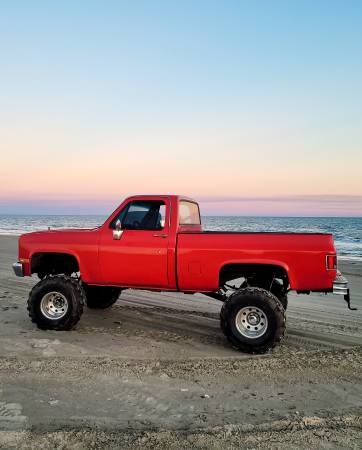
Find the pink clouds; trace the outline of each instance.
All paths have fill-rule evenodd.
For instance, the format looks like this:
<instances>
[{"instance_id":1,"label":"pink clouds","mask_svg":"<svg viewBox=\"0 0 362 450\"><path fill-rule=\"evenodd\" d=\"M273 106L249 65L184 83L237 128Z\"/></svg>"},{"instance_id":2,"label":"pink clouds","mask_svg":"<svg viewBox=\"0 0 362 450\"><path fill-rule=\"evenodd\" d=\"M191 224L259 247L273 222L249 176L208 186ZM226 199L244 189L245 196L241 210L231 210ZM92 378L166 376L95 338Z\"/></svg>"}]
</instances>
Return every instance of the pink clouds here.
<instances>
[{"instance_id":1,"label":"pink clouds","mask_svg":"<svg viewBox=\"0 0 362 450\"><path fill-rule=\"evenodd\" d=\"M362 216L362 196L354 195L309 195L257 197L243 196L234 197L228 196L198 196L197 193L183 192L189 196L196 198L200 203L202 215L234 215L279 216ZM14 194L0 196L0 213L35 214L109 214L129 193L123 193L108 195L103 194L99 195L85 194L81 195L74 193L74 195L66 194L46 194L38 195L30 194L18 195Z\"/></svg>"},{"instance_id":2,"label":"pink clouds","mask_svg":"<svg viewBox=\"0 0 362 450\"><path fill-rule=\"evenodd\" d=\"M209 197L199 198L204 214L227 215L255 215L309 216L362 216L362 196L334 195L297 195L295 196L255 197Z\"/></svg>"}]
</instances>

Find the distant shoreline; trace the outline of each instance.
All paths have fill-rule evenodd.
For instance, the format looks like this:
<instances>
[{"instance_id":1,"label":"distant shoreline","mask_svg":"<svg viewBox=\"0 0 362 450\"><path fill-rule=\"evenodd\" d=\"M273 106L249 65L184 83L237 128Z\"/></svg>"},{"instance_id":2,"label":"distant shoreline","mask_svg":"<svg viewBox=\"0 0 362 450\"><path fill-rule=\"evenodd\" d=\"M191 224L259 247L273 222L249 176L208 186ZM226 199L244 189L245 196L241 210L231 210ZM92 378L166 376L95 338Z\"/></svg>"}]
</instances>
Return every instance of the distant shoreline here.
<instances>
[{"instance_id":1,"label":"distant shoreline","mask_svg":"<svg viewBox=\"0 0 362 450\"><path fill-rule=\"evenodd\" d=\"M263 217L251 216L202 216L203 230L208 231L254 233L325 233L333 235L336 248L340 259L351 262L362 261L362 218L358 217L275 217L267 216ZM51 230L68 229L93 229L102 225L107 220L107 215L79 215L0 215L0 236L19 236L24 233L47 230L49 226Z\"/></svg>"},{"instance_id":2,"label":"distant shoreline","mask_svg":"<svg viewBox=\"0 0 362 450\"><path fill-rule=\"evenodd\" d=\"M350 216L322 215L324 216L302 215L237 215L201 215L201 218L249 218L290 219L329 219L362 219L362 215ZM59 217L98 217L107 218L114 212L112 211L104 214L85 213L77 214L68 214L70 213L62 214L58 213L52 214L44 214L40 213L32 214L6 213L0 213L0 218L3 217Z\"/></svg>"}]
</instances>

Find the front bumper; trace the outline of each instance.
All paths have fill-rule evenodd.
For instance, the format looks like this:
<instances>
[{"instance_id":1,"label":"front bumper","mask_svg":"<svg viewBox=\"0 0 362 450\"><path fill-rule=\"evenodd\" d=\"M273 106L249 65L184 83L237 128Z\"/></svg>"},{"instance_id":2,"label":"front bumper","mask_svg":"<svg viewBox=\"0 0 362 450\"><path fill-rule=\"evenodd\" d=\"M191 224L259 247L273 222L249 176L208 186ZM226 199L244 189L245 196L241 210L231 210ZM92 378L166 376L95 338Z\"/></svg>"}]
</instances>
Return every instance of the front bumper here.
<instances>
[{"instance_id":1,"label":"front bumper","mask_svg":"<svg viewBox=\"0 0 362 450\"><path fill-rule=\"evenodd\" d=\"M333 283L333 292L334 294L343 295L349 309L351 310L355 310L358 308L355 308L351 307L350 292L350 290L348 286L348 280L342 275L340 271L337 271L337 274L335 279Z\"/></svg>"},{"instance_id":2,"label":"front bumper","mask_svg":"<svg viewBox=\"0 0 362 450\"><path fill-rule=\"evenodd\" d=\"M19 277L24 277L23 263L17 262L12 265L15 275Z\"/></svg>"}]
</instances>

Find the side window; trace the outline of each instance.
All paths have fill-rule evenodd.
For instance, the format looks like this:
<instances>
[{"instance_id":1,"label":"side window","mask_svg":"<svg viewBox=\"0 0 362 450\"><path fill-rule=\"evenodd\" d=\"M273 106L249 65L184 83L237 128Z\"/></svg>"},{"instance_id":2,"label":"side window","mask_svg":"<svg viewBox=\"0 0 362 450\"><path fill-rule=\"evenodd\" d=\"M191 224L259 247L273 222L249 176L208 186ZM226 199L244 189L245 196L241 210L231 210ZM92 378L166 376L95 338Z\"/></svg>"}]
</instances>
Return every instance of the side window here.
<instances>
[{"instance_id":1,"label":"side window","mask_svg":"<svg viewBox=\"0 0 362 450\"><path fill-rule=\"evenodd\" d=\"M166 205L161 201L133 201L126 206L113 220L110 227L115 229L115 225L118 220L122 223L122 229L129 230L161 230L165 227L166 209Z\"/></svg>"},{"instance_id":2,"label":"side window","mask_svg":"<svg viewBox=\"0 0 362 450\"><path fill-rule=\"evenodd\" d=\"M179 206L179 224L182 225L200 225L201 223L198 205L195 203L187 201L180 201Z\"/></svg>"}]
</instances>

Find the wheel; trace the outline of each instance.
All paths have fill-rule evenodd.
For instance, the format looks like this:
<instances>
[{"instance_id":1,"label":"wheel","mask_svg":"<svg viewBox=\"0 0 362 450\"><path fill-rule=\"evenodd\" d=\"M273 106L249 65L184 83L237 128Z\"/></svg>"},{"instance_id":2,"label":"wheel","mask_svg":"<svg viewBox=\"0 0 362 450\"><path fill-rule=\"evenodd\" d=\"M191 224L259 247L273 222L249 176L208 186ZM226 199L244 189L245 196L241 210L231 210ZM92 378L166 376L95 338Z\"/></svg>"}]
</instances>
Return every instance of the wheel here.
<instances>
[{"instance_id":1,"label":"wheel","mask_svg":"<svg viewBox=\"0 0 362 450\"><path fill-rule=\"evenodd\" d=\"M111 306L118 300L121 290L120 288L111 287L103 286L91 286L83 284L84 291L85 291L87 306L92 309L105 309Z\"/></svg>"},{"instance_id":2,"label":"wheel","mask_svg":"<svg viewBox=\"0 0 362 450\"><path fill-rule=\"evenodd\" d=\"M264 353L275 346L282 340L285 330L285 311L279 300L272 293L261 288L251 287L247 287L239 290L232 294L227 301L223 304L220 315L220 322L221 328L230 343L236 348L244 352L253 353Z\"/></svg>"},{"instance_id":3,"label":"wheel","mask_svg":"<svg viewBox=\"0 0 362 450\"><path fill-rule=\"evenodd\" d=\"M30 318L40 329L67 330L72 329L79 320L83 312L83 307L85 300L84 292L78 280L64 275L58 275L54 276L47 276L34 286L29 295L27 306Z\"/></svg>"},{"instance_id":4,"label":"wheel","mask_svg":"<svg viewBox=\"0 0 362 450\"><path fill-rule=\"evenodd\" d=\"M282 283L277 280L275 280L272 287L271 292L278 298L284 309L285 310L287 309L288 303L288 298L286 290L284 288Z\"/></svg>"},{"instance_id":5,"label":"wheel","mask_svg":"<svg viewBox=\"0 0 362 450\"><path fill-rule=\"evenodd\" d=\"M286 293L284 293L280 295L277 295L278 300L279 300L283 307L285 311L287 310L288 302L288 297Z\"/></svg>"}]
</instances>

